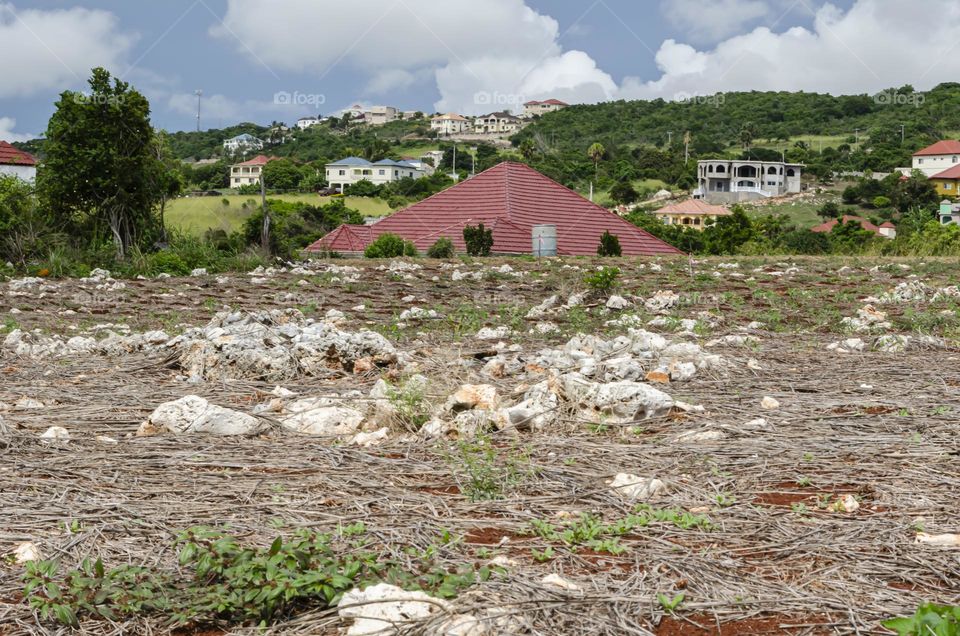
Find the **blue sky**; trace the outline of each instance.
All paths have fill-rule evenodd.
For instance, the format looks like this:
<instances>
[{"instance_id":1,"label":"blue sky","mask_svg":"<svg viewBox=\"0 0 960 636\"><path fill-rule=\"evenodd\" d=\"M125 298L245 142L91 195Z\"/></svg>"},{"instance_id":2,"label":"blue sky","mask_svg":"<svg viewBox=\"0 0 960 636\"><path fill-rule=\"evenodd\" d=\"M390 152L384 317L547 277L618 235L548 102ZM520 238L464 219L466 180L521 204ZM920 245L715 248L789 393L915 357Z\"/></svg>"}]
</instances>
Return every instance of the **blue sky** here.
<instances>
[{"instance_id":1,"label":"blue sky","mask_svg":"<svg viewBox=\"0 0 960 636\"><path fill-rule=\"evenodd\" d=\"M909 82L922 90L960 77L960 57L951 24L960 22L960 4L952 0L711 0L369 0L359 3L325 0L166 0L152 3L128 0L0 0L0 54L15 62L0 78L0 138L16 140L43 132L59 91L82 88L92 66L102 65L134 84L152 100L154 124L170 130L194 128L195 90L204 90L202 127L221 127L244 121L293 121L306 114L328 114L355 103L395 105L403 109L473 114L514 107L524 100L556 96L571 102L656 98L675 99L735 90L802 90L838 93L872 92Z\"/></svg>"}]
</instances>

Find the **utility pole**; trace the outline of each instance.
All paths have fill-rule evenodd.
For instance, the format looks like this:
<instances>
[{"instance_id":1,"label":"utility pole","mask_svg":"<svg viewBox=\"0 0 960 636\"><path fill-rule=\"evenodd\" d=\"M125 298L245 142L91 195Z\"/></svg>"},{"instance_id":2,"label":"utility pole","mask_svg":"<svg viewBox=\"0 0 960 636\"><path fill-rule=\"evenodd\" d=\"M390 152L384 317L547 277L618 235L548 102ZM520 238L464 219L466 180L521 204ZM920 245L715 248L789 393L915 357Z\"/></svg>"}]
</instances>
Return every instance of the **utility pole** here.
<instances>
[{"instance_id":1,"label":"utility pole","mask_svg":"<svg viewBox=\"0 0 960 636\"><path fill-rule=\"evenodd\" d=\"M668 147L672 147L672 139L673 131L669 131L667 132L668 136Z\"/></svg>"},{"instance_id":2,"label":"utility pole","mask_svg":"<svg viewBox=\"0 0 960 636\"><path fill-rule=\"evenodd\" d=\"M451 178L455 181L458 181L459 179L457 168L457 147L455 142L453 148L453 157Z\"/></svg>"},{"instance_id":3,"label":"utility pole","mask_svg":"<svg viewBox=\"0 0 960 636\"><path fill-rule=\"evenodd\" d=\"M203 94L203 90L196 90L195 94L197 97L197 114L196 118L197 128L197 132L200 132L201 128L201 99Z\"/></svg>"},{"instance_id":4,"label":"utility pole","mask_svg":"<svg viewBox=\"0 0 960 636\"><path fill-rule=\"evenodd\" d=\"M859 129L855 129L855 142L856 148L859 152Z\"/></svg>"},{"instance_id":5,"label":"utility pole","mask_svg":"<svg viewBox=\"0 0 960 636\"><path fill-rule=\"evenodd\" d=\"M689 146L691 139L690 131L686 131L684 135L685 155L685 165L689 164Z\"/></svg>"},{"instance_id":6,"label":"utility pole","mask_svg":"<svg viewBox=\"0 0 960 636\"><path fill-rule=\"evenodd\" d=\"M901 127L901 144L902 146L905 140L905 125L901 124L900 129Z\"/></svg>"},{"instance_id":7,"label":"utility pole","mask_svg":"<svg viewBox=\"0 0 960 636\"><path fill-rule=\"evenodd\" d=\"M261 199L263 216L263 223L261 237L261 247L266 254L270 254L270 239L269 237L271 221L266 200L265 187L264 170L265 166L261 167L260 178Z\"/></svg>"}]
</instances>

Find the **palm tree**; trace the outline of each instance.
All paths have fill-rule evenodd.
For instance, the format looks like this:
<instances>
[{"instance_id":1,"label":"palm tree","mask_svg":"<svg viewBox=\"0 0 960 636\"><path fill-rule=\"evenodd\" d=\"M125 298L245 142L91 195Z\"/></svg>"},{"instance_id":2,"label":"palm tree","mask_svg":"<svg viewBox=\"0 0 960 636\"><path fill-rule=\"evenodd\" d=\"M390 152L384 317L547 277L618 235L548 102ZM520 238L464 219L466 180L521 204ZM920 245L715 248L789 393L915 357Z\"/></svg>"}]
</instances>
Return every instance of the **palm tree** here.
<instances>
[{"instance_id":1,"label":"palm tree","mask_svg":"<svg viewBox=\"0 0 960 636\"><path fill-rule=\"evenodd\" d=\"M536 145L534 141L530 138L525 138L520 144L518 149L520 153L524 159L529 160L533 157L536 151Z\"/></svg>"},{"instance_id":2,"label":"palm tree","mask_svg":"<svg viewBox=\"0 0 960 636\"><path fill-rule=\"evenodd\" d=\"M587 154L590 159L594 161L595 167L595 180L597 178L599 161L603 158L606 153L605 147L601 143L597 142L591 145L587 150Z\"/></svg>"}]
</instances>

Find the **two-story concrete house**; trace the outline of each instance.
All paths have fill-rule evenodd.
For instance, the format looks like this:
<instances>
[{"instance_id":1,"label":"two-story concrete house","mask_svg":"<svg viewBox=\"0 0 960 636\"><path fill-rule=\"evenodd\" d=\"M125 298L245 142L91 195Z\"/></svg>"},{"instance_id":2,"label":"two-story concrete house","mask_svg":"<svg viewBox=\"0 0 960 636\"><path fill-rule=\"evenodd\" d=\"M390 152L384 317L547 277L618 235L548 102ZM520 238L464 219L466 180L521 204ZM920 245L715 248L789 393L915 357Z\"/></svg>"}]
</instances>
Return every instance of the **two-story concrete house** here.
<instances>
[{"instance_id":1,"label":"two-story concrete house","mask_svg":"<svg viewBox=\"0 0 960 636\"><path fill-rule=\"evenodd\" d=\"M524 104L523 118L530 118L548 113L553 112L566 108L570 105L557 99L550 99L542 101L529 101Z\"/></svg>"},{"instance_id":2,"label":"two-story concrete house","mask_svg":"<svg viewBox=\"0 0 960 636\"><path fill-rule=\"evenodd\" d=\"M473 122L473 128L474 132L482 134L509 134L519 131L522 125L521 119L507 112L497 112L475 118Z\"/></svg>"},{"instance_id":3,"label":"two-story concrete house","mask_svg":"<svg viewBox=\"0 0 960 636\"><path fill-rule=\"evenodd\" d=\"M932 177L948 169L960 164L960 141L954 140L941 140L913 154L911 170L918 170L928 177Z\"/></svg>"},{"instance_id":4,"label":"two-story concrete house","mask_svg":"<svg viewBox=\"0 0 960 636\"><path fill-rule=\"evenodd\" d=\"M259 184L263 168L268 163L276 159L275 157L267 157L262 154L250 160L231 166L230 182L231 188L235 189L246 185Z\"/></svg>"},{"instance_id":5,"label":"two-story concrete house","mask_svg":"<svg viewBox=\"0 0 960 636\"><path fill-rule=\"evenodd\" d=\"M463 116L453 113L449 113L440 115L431 119L431 129L441 135L451 135L465 133L469 131L471 127L470 121Z\"/></svg>"},{"instance_id":6,"label":"two-story concrete house","mask_svg":"<svg viewBox=\"0 0 960 636\"><path fill-rule=\"evenodd\" d=\"M394 161L386 159L374 163L358 157L348 157L326 165L325 169L326 179L330 187L338 188L342 193L346 186L365 180L369 181L377 186L405 178L420 178L424 176L425 172L414 165L403 161Z\"/></svg>"},{"instance_id":7,"label":"two-story concrete house","mask_svg":"<svg viewBox=\"0 0 960 636\"><path fill-rule=\"evenodd\" d=\"M793 194L801 192L801 170L804 165L781 162L715 159L698 161L698 185L693 194L694 198L703 199L710 203L732 203Z\"/></svg>"}]
</instances>

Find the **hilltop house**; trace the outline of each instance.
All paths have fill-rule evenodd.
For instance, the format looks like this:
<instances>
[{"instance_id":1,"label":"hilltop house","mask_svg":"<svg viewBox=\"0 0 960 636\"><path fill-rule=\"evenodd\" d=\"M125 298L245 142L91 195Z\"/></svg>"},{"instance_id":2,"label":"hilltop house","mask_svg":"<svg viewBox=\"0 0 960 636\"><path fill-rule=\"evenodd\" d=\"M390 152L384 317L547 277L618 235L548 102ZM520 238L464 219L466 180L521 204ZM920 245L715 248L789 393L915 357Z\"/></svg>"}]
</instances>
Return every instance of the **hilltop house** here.
<instances>
[{"instance_id":1,"label":"hilltop house","mask_svg":"<svg viewBox=\"0 0 960 636\"><path fill-rule=\"evenodd\" d=\"M400 112L397 108L389 106L373 106L364 112L364 117L367 124L379 126L396 120L400 117Z\"/></svg>"},{"instance_id":2,"label":"hilltop house","mask_svg":"<svg viewBox=\"0 0 960 636\"><path fill-rule=\"evenodd\" d=\"M223 147L226 152L232 154L242 153L250 151L257 151L262 150L264 146L264 142L250 134L245 133L223 141Z\"/></svg>"},{"instance_id":3,"label":"hilltop house","mask_svg":"<svg viewBox=\"0 0 960 636\"><path fill-rule=\"evenodd\" d=\"M431 130L437 131L440 135L450 135L464 133L469 131L471 127L470 121L460 115L453 113L440 115L431 119Z\"/></svg>"},{"instance_id":4,"label":"hilltop house","mask_svg":"<svg viewBox=\"0 0 960 636\"><path fill-rule=\"evenodd\" d=\"M259 183L264 166L271 161L275 160L275 157L267 157L263 155L260 155L250 160L231 166L230 182L231 188L239 188L246 185L257 184Z\"/></svg>"},{"instance_id":5,"label":"hilltop house","mask_svg":"<svg viewBox=\"0 0 960 636\"><path fill-rule=\"evenodd\" d=\"M928 177L939 195L953 197L960 196L960 164L957 165Z\"/></svg>"},{"instance_id":6,"label":"hilltop house","mask_svg":"<svg viewBox=\"0 0 960 636\"><path fill-rule=\"evenodd\" d=\"M346 186L365 180L375 184L380 185L405 178L420 178L424 176L424 171L413 164L403 161L394 161L386 159L374 163L358 157L348 157L325 166L326 179L330 187L338 188L342 193Z\"/></svg>"},{"instance_id":7,"label":"hilltop house","mask_svg":"<svg viewBox=\"0 0 960 636\"><path fill-rule=\"evenodd\" d=\"M557 99L550 99L543 101L529 101L524 104L523 118L530 118L548 113L553 112L566 108L570 105Z\"/></svg>"},{"instance_id":8,"label":"hilltop house","mask_svg":"<svg viewBox=\"0 0 960 636\"><path fill-rule=\"evenodd\" d=\"M318 117L314 116L306 116L308 117L303 117L298 120L296 125L300 130L304 130L323 123L324 120Z\"/></svg>"},{"instance_id":9,"label":"hilltop house","mask_svg":"<svg viewBox=\"0 0 960 636\"><path fill-rule=\"evenodd\" d=\"M0 141L0 175L11 175L19 178L24 181L32 183L36 178L36 169L37 161L33 156L16 148L5 141Z\"/></svg>"},{"instance_id":10,"label":"hilltop house","mask_svg":"<svg viewBox=\"0 0 960 636\"><path fill-rule=\"evenodd\" d=\"M653 212L654 216L669 225L680 225L700 230L713 223L720 216L727 216L732 214L728 209L722 206L712 205L698 199L691 199L679 203L668 205Z\"/></svg>"},{"instance_id":11,"label":"hilltop house","mask_svg":"<svg viewBox=\"0 0 960 636\"><path fill-rule=\"evenodd\" d=\"M535 247L543 249L543 236L555 237L555 252L560 255L595 255L602 234L607 231L617 236L624 255L679 255L680 251L625 220L523 164L512 162L504 162L450 188L370 225L342 225L306 249L312 252L336 252L344 254L358 254L383 233L393 233L413 242L419 251L426 251L439 237L449 238L460 253L466 249L463 237L464 226L482 224L492 230L494 241L492 251L498 254L533 254Z\"/></svg>"},{"instance_id":12,"label":"hilltop house","mask_svg":"<svg viewBox=\"0 0 960 636\"><path fill-rule=\"evenodd\" d=\"M490 114L478 117L474 119L473 126L474 132L482 134L508 134L516 132L521 128L521 119L507 112L496 112Z\"/></svg>"},{"instance_id":13,"label":"hilltop house","mask_svg":"<svg viewBox=\"0 0 960 636\"><path fill-rule=\"evenodd\" d=\"M732 203L786 195L801 192L801 173L802 165L771 161L733 160L710 159L697 162L698 185L693 194L694 198L703 199L711 203Z\"/></svg>"},{"instance_id":14,"label":"hilltop house","mask_svg":"<svg viewBox=\"0 0 960 636\"><path fill-rule=\"evenodd\" d=\"M877 226L868 220L858 216L845 215L841 218L844 224L854 222L859 223L862 229L872 232L885 238L892 239L896 237L896 226L892 223L888 221L879 226ZM841 221L837 219L832 219L822 224L813 227L810 231L818 233L830 233L837 224Z\"/></svg>"},{"instance_id":15,"label":"hilltop house","mask_svg":"<svg viewBox=\"0 0 960 636\"><path fill-rule=\"evenodd\" d=\"M932 177L949 169L960 163L960 141L952 140L942 140L916 152L912 157L912 165L910 170L898 169L908 174L913 170L918 170L928 177Z\"/></svg>"}]
</instances>

